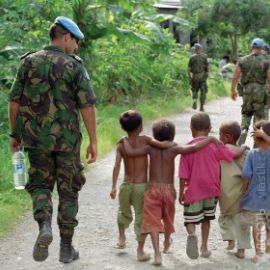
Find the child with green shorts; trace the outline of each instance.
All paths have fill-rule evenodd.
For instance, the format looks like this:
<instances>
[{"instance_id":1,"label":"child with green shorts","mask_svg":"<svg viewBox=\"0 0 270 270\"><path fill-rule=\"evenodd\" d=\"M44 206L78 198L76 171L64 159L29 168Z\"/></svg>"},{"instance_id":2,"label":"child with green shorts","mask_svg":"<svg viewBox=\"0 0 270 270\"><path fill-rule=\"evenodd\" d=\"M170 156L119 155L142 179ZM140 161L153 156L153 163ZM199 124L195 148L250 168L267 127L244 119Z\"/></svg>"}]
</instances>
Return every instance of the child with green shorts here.
<instances>
[{"instance_id":1,"label":"child with green shorts","mask_svg":"<svg viewBox=\"0 0 270 270\"><path fill-rule=\"evenodd\" d=\"M122 158L124 162L124 180L120 187L118 196L119 202L119 206L117 220L119 231L119 240L115 247L123 250L126 246L126 241L125 230L131 224L133 217L131 207L134 207L135 217L134 229L138 243L137 250L137 261L145 261L150 259L150 255L144 252L145 236L140 233L140 228L142 220L142 215L144 195L144 191L146 190L148 181L148 161L147 156L133 157L127 156L122 143L118 142L116 149L116 155L112 179L112 189L110 195L113 200L116 196L116 187ZM142 130L142 118L140 114L132 109L121 114L120 120L120 124L123 130L127 132L127 140L135 147L142 147L148 144L151 138L140 134Z\"/></svg>"}]
</instances>

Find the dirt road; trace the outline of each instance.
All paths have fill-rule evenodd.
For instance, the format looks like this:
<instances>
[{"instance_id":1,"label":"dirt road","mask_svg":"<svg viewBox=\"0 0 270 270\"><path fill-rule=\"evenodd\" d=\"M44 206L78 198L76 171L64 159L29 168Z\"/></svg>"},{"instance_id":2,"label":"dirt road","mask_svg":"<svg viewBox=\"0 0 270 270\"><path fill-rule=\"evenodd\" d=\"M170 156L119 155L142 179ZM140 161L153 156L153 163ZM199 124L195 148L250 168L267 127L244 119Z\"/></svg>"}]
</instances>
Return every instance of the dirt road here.
<instances>
[{"instance_id":1,"label":"dirt road","mask_svg":"<svg viewBox=\"0 0 270 270\"><path fill-rule=\"evenodd\" d=\"M112 201L109 196L112 170L115 152L111 152L95 164L87 174L87 182L80 194L79 225L76 231L74 246L80 250L80 260L65 266L58 261L59 245L58 229L54 215L53 228L54 240L49 250L50 254L49 258L43 263L38 263L32 260L32 250L38 231L37 224L33 221L31 213L27 213L18 226L4 238L0 239L0 270L26 270L30 269L47 270L51 269L58 270L62 269L75 270L99 270L105 269L122 270L126 269L135 270L157 269L149 262L141 263L136 261L135 250L136 244L132 225L127 232L128 247L122 252L114 248L117 238L116 214L118 201ZM256 267L249 261L254 251L247 251L247 259L241 260L236 258L231 254L224 251L225 244L221 240L217 221L212 222L212 226L210 234L210 248L212 252L212 258L206 259L191 260L185 255L186 233L183 224L182 207L177 204L176 220L175 224L176 232L173 236L173 245L170 253L163 256L163 266L158 269L205 270L211 269L228 270L233 270L270 269L270 268ZM227 98L223 98L206 104L206 110L211 118L213 128L212 133L217 136L220 123L225 119L240 120L240 100L234 102ZM190 117L196 111L190 109L169 118L177 125L176 140L182 144L188 142L191 137L189 126ZM152 254L150 239L148 237L145 249ZM145 133L150 134L150 128L146 127ZM177 190L179 181L175 177ZM57 200L55 200L55 211L57 208Z\"/></svg>"}]
</instances>

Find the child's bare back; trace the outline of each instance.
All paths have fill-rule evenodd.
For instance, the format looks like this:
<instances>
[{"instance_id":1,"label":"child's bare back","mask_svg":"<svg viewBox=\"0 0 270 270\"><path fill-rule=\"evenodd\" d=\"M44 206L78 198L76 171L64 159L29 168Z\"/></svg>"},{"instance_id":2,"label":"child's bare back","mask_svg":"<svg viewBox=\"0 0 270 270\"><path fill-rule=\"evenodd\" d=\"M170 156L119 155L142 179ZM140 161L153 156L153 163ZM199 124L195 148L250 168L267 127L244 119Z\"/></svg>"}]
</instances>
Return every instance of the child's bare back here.
<instances>
[{"instance_id":1,"label":"child's bare back","mask_svg":"<svg viewBox=\"0 0 270 270\"><path fill-rule=\"evenodd\" d=\"M175 157L180 153L177 151L178 147L177 146L166 149L161 149L150 146L149 153L151 162L150 163L150 173L149 182L152 183L157 182L155 183L160 183L173 184L174 182L174 161Z\"/></svg>"},{"instance_id":2,"label":"child's bare back","mask_svg":"<svg viewBox=\"0 0 270 270\"><path fill-rule=\"evenodd\" d=\"M122 143L120 143L117 147L121 153L124 163L124 181L134 183L143 183L147 182L148 178L148 160L147 155L142 156L132 157L128 156L125 151ZM134 149L146 146L149 142L150 138L146 136L138 136L134 137L130 137L126 139Z\"/></svg>"}]
</instances>

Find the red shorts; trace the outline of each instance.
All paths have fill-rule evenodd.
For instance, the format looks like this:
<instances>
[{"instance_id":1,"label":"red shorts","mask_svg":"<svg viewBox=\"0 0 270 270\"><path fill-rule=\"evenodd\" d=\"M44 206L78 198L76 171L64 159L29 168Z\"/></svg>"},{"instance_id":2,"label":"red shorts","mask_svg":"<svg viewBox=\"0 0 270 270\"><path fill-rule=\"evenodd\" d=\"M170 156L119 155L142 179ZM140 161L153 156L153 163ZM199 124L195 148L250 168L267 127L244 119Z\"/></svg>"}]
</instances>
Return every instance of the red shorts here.
<instances>
[{"instance_id":1,"label":"red shorts","mask_svg":"<svg viewBox=\"0 0 270 270\"><path fill-rule=\"evenodd\" d=\"M144 195L143 220L142 218L141 233L143 234L152 233L150 232L170 233L174 233L174 225L175 208L176 192L173 184L154 183L150 183Z\"/></svg>"}]
</instances>

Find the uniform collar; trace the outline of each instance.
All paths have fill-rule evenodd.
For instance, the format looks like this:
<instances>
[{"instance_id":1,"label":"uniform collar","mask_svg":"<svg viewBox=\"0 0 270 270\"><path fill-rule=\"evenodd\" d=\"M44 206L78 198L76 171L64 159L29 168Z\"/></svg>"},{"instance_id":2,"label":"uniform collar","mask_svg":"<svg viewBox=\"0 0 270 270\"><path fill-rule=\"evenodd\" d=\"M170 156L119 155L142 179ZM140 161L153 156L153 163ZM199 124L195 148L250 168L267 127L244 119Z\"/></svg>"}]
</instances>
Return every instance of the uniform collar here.
<instances>
[{"instance_id":1,"label":"uniform collar","mask_svg":"<svg viewBox=\"0 0 270 270\"><path fill-rule=\"evenodd\" d=\"M44 50L49 50L61 52L65 53L64 49L60 47L51 45L49 45L45 47Z\"/></svg>"}]
</instances>

